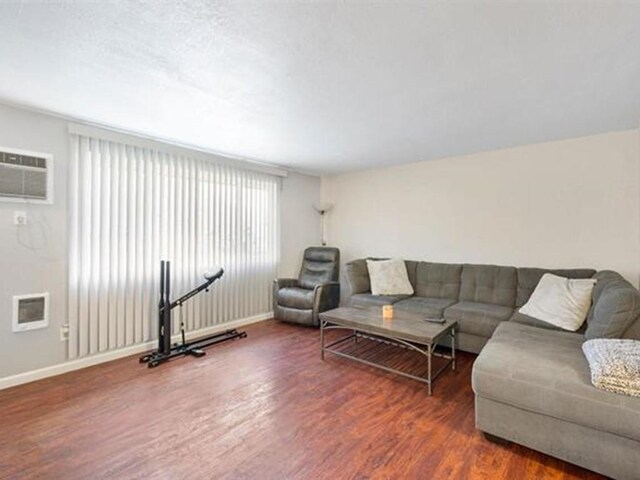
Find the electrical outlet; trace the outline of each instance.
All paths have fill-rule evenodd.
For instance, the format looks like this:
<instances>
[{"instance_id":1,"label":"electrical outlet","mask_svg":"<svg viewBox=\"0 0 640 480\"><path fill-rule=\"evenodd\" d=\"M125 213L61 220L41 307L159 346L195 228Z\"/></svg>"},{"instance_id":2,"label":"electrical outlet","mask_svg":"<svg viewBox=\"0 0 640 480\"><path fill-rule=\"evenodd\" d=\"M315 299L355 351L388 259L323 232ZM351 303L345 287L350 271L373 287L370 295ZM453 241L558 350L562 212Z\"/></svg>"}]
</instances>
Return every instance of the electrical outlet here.
<instances>
[{"instance_id":1,"label":"electrical outlet","mask_svg":"<svg viewBox=\"0 0 640 480\"><path fill-rule=\"evenodd\" d=\"M19 226L23 226L27 224L27 215L25 211L15 211L14 214L14 225Z\"/></svg>"},{"instance_id":2,"label":"electrical outlet","mask_svg":"<svg viewBox=\"0 0 640 480\"><path fill-rule=\"evenodd\" d=\"M69 337L69 324L65 324L60 327L60 340L61 342L68 341Z\"/></svg>"}]
</instances>

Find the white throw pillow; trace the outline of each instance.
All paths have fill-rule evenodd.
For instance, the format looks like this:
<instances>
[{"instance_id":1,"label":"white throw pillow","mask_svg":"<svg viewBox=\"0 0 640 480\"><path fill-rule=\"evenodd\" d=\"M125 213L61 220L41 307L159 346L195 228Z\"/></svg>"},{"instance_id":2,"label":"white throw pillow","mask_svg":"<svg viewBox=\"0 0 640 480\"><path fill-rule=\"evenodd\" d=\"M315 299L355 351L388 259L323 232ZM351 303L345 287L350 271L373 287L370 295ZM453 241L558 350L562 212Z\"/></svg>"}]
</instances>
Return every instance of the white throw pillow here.
<instances>
[{"instance_id":1,"label":"white throw pillow","mask_svg":"<svg viewBox=\"0 0 640 480\"><path fill-rule=\"evenodd\" d=\"M372 295L412 295L414 291L408 277L405 262L401 259L393 259L389 260L367 260L367 265L369 273L371 288Z\"/></svg>"},{"instance_id":2,"label":"white throw pillow","mask_svg":"<svg viewBox=\"0 0 640 480\"><path fill-rule=\"evenodd\" d=\"M592 291L596 282L596 279L570 279L546 273L542 277L527 303L520 308L519 312L569 331L576 331L581 327L585 320L591 304Z\"/></svg>"}]
</instances>

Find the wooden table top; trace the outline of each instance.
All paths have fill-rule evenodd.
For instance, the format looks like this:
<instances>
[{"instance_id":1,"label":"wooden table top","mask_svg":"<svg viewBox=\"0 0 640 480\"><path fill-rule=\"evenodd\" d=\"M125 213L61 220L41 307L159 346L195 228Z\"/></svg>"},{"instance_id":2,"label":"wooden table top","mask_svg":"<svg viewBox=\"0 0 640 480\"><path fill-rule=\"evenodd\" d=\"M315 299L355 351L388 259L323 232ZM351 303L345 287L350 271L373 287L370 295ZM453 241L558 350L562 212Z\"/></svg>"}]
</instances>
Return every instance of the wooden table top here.
<instances>
[{"instance_id":1,"label":"wooden table top","mask_svg":"<svg viewBox=\"0 0 640 480\"><path fill-rule=\"evenodd\" d=\"M355 329L363 332L381 336L395 338L427 345L435 343L457 326L457 321L446 321L442 323L427 322L427 315L394 309L393 319L383 319L382 312L382 307L353 307L349 306L335 309L320 313L320 319L326 322Z\"/></svg>"}]
</instances>

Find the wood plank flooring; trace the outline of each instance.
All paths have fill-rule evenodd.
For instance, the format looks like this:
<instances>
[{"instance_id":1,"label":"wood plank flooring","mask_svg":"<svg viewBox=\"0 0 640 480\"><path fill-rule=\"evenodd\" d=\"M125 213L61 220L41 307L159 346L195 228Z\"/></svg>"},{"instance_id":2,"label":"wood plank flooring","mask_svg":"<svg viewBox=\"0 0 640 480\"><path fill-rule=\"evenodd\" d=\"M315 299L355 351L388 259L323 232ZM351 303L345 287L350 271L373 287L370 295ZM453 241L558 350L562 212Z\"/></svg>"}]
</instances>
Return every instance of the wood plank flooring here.
<instances>
[{"instance_id":1,"label":"wood plank flooring","mask_svg":"<svg viewBox=\"0 0 640 480\"><path fill-rule=\"evenodd\" d=\"M434 383L434 396L427 396L425 385L327 354L326 362L319 360L319 331L270 321L247 327L248 338L213 347L203 359L181 358L151 370L139 364L135 356L0 392L0 478L21 479L455 479L595 479L601 476L514 444L499 445L488 441L474 427L473 396L469 380L474 356L460 353L457 372L446 372Z\"/></svg>"}]
</instances>

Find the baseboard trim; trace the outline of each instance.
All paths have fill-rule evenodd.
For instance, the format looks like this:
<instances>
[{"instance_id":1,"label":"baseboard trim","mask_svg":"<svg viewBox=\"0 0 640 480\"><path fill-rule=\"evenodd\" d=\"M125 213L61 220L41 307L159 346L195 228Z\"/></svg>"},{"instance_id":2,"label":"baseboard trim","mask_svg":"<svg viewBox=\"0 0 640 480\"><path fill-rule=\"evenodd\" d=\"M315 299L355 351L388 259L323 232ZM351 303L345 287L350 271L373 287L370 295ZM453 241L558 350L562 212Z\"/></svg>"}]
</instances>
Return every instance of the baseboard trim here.
<instances>
[{"instance_id":1,"label":"baseboard trim","mask_svg":"<svg viewBox=\"0 0 640 480\"><path fill-rule=\"evenodd\" d=\"M156 341L151 341L115 350L105 352L27 372L0 378L0 390L55 376L133 355L145 352L154 349L157 345ZM264 321L273 318L273 312L263 314L236 320L189 332L186 335L186 339L190 340L207 335ZM180 341L180 335L173 335L172 342Z\"/></svg>"}]
</instances>

